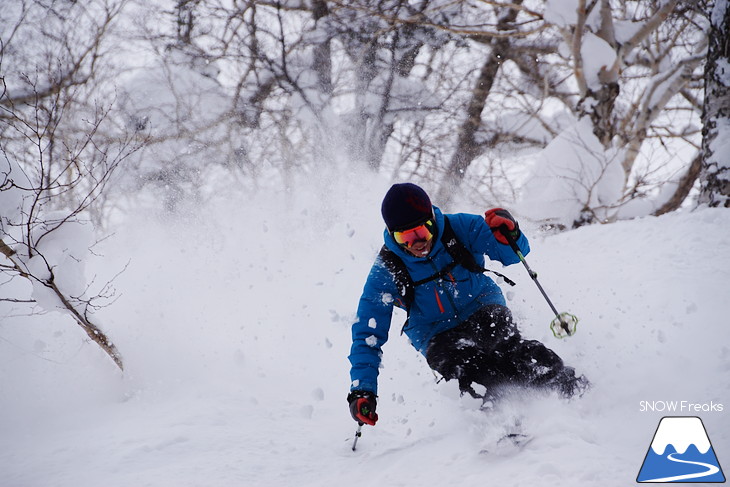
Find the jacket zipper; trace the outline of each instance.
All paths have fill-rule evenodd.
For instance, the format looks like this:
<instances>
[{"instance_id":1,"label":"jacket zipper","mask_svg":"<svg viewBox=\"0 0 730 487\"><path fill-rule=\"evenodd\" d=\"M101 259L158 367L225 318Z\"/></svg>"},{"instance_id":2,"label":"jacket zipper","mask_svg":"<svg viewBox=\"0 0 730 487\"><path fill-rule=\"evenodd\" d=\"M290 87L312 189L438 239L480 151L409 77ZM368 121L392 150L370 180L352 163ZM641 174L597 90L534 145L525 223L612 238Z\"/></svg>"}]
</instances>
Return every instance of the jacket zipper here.
<instances>
[{"instance_id":1,"label":"jacket zipper","mask_svg":"<svg viewBox=\"0 0 730 487\"><path fill-rule=\"evenodd\" d=\"M442 301L439 295L439 290L443 290L444 294L446 294L449 301L452 307L455 318L459 315L457 307L452 295L448 291L443 288L443 279L437 279L436 282L437 286L434 287L434 293L437 304L441 313L445 313L445 309L443 305ZM433 261L431 257L428 257L428 260L434 271L435 272L439 272L439 270ZM448 273L449 277L454 286L456 282L452 274Z\"/></svg>"}]
</instances>

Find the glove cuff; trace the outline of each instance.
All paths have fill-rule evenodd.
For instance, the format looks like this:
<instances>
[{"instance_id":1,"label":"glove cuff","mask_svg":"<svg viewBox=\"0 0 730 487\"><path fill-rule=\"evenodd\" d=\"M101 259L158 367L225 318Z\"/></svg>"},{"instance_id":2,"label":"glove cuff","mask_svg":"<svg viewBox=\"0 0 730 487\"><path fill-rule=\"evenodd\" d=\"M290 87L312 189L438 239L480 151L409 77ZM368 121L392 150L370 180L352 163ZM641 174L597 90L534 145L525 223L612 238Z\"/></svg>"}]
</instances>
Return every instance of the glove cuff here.
<instances>
[{"instance_id":1,"label":"glove cuff","mask_svg":"<svg viewBox=\"0 0 730 487\"><path fill-rule=\"evenodd\" d=\"M377 396L373 393L369 391L357 390L352 390L347 396L347 402L350 403L355 399L362 398L375 399Z\"/></svg>"}]
</instances>

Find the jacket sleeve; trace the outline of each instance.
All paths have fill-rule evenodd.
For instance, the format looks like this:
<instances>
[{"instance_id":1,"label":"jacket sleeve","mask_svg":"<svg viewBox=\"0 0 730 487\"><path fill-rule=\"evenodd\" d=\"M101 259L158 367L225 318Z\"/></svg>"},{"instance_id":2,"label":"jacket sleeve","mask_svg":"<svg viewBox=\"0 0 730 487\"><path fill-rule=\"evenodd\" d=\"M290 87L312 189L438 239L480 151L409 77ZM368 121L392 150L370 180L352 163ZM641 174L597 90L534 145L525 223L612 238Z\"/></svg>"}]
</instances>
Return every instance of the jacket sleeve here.
<instances>
[{"instance_id":1,"label":"jacket sleeve","mask_svg":"<svg viewBox=\"0 0 730 487\"><path fill-rule=\"evenodd\" d=\"M381 348L387 341L394 304L399 295L392 276L378 256L370 271L358 307L356 320L352 327L352 344L349 358L351 365L351 390L360 390L369 391L377 395L377 380L382 353Z\"/></svg>"},{"instance_id":2,"label":"jacket sleeve","mask_svg":"<svg viewBox=\"0 0 730 487\"><path fill-rule=\"evenodd\" d=\"M463 242L468 242L467 246L474 251L486 255L492 260L498 261L505 265L509 265L519 263L519 258L510 246L503 244L498 241L485 221L484 218L478 215L464 214L457 214L456 222L452 222L452 226L459 237L464 238ZM530 252L529 242L523 231L516 243L525 256Z\"/></svg>"}]
</instances>

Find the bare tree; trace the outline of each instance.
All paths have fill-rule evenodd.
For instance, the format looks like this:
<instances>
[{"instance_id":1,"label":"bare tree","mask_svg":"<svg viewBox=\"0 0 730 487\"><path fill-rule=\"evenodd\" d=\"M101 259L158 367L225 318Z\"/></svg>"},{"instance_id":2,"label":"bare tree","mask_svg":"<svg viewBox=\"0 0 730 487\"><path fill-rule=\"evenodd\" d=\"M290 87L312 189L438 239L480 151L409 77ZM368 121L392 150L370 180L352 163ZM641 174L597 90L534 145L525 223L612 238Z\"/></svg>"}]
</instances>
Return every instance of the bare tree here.
<instances>
[{"instance_id":1,"label":"bare tree","mask_svg":"<svg viewBox=\"0 0 730 487\"><path fill-rule=\"evenodd\" d=\"M618 218L620 208L630 201L646 197L653 188L667 182L676 172L667 174L664 168L673 156L673 151L667 150L665 156L646 158L652 147L696 147L697 129L676 130L677 120L699 118L699 80L707 46L702 13L693 3L671 0L667 2L625 2L620 7L608 0L580 1L573 17L564 18L552 12L549 21L559 28L569 51L570 68L577 87L576 117L589 119L595 136L605 149L605 165L620 163L623 173L623 187L617 188L624 195L599 208L588 201L583 201L583 209L573 226ZM677 207L688 193L697 175L696 165L688 161L679 174L675 194L666 201L660 201L656 212L664 212ZM552 69L561 67L561 62L555 62ZM639 159L643 161L641 167L636 166ZM655 175L664 173L661 179Z\"/></svg>"},{"instance_id":2,"label":"bare tree","mask_svg":"<svg viewBox=\"0 0 730 487\"><path fill-rule=\"evenodd\" d=\"M36 150L37 167L30 167L27 161L19 161L5 142L0 139L0 194L4 213L0 218L0 250L7 262L0 265L0 274L28 279L34 287L34 295L51 294L41 298L43 308L58 309L67 312L93 341L99 345L122 370L121 356L113 343L93 321L91 314L109 298L107 285L99 294L88 296L88 287L79 288L68 275L76 272L72 269L85 257L88 249L75 252L68 250L68 239L77 240L89 209L102 194L118 166L140 146L132 137L112 143L97 141L96 130L101 126L108 111L100 109L96 119L90 121L89 132L73 145L66 145L66 155L55 162L63 167L52 177L44 166L48 149L47 142L53 139L55 127L47 125L31 125L12 109L4 108L4 124L12 124Z\"/></svg>"},{"instance_id":3,"label":"bare tree","mask_svg":"<svg viewBox=\"0 0 730 487\"><path fill-rule=\"evenodd\" d=\"M86 235L93 241L89 218L119 165L145 142L142 134L134 131L116 130L109 118L115 100L96 85L106 72L102 67L108 34L125 2L101 1L81 5L67 2L50 2L30 1L14 2L4 12L7 30L3 30L0 52L0 250L5 260L0 266L0 273L11 279L24 278L31 282L35 299L44 309L57 309L66 313L122 368L122 359L114 344L92 319L92 313L112 296L108 284L94 295L78 270L89 248L70 249Z\"/></svg>"},{"instance_id":4,"label":"bare tree","mask_svg":"<svg viewBox=\"0 0 730 487\"><path fill-rule=\"evenodd\" d=\"M516 1L500 10L495 11L492 15L497 18L496 25L496 32L492 35L485 33L481 33L472 37L474 39L489 46L489 51L475 80L469 101L466 108L465 118L458 130L458 136L451 160L446 169L446 176L440 187L438 199L446 204L450 201L451 196L465 176L469 166L474 159L484 152L486 147L493 144L494 139L489 143L479 139L479 133L483 126L482 115L489 95L497 80L497 75L504 60L510 57L509 50L513 47L512 36L521 36L520 28L515 25L523 0Z\"/></svg>"},{"instance_id":5,"label":"bare tree","mask_svg":"<svg viewBox=\"0 0 730 487\"><path fill-rule=\"evenodd\" d=\"M616 200L613 212L634 198L642 198L670 178L683 177L673 201L682 200L688 185L686 179L697 172L686 170L681 174L663 171L674 152L670 147L696 146L697 130L687 129L678 132L675 127L680 114L699 114L698 82L706 44L700 14L693 4L676 2L626 2L619 4L601 0L576 2L577 8L566 19L555 15L561 8L542 14L535 2L487 3L459 2L445 12L436 4L425 6L419 16L409 16L408 21L446 33L462 42L449 50L454 60L459 49L466 50L479 65L468 72L469 90L462 86L451 101L461 103L459 108L441 102L437 117L442 127L457 135L447 142L452 152L446 161L438 148L410 150L406 154L440 153L427 162L428 179L439 179L439 200L446 203L468 176L468 186L482 192L496 174L504 187L513 185L500 164L500 153L510 152L509 157L543 148L566 127L566 118L589 119L596 137L610 154L611 160L621 162L624 174L624 196ZM424 133L429 125L401 127L422 144L430 145L427 138L412 131L417 128ZM585 211L578 224L601 220L586 201ZM665 155L646 164L648 151L656 146L668 148ZM453 63L438 68L460 80ZM442 145L443 137L431 137ZM597 60L606 60L606 65L596 65ZM610 212L608 206L599 213Z\"/></svg>"}]
</instances>

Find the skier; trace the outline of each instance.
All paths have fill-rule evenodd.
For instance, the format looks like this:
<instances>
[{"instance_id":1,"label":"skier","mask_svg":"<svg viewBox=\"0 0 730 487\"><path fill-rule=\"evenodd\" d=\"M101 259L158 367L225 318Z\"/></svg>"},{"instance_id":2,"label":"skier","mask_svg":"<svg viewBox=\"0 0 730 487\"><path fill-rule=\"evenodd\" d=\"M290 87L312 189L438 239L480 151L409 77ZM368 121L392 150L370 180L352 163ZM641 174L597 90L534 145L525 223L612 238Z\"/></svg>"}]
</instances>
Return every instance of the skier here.
<instances>
[{"instance_id":1,"label":"skier","mask_svg":"<svg viewBox=\"0 0 730 487\"><path fill-rule=\"evenodd\" d=\"M447 380L457 379L461 393L486 400L498 396L500 386L511 384L555 389L566 398L583 392L589 383L584 376L576 377L574 369L565 365L559 356L539 341L522 339L499 287L483 273L484 254L507 265L520 262L508 239L516 242L523 254L529 253L529 242L510 213L500 207L486 211L485 217L469 214L443 214L423 189L412 183L394 184L383 198L381 212L387 228L384 233L385 243L371 269L359 302L356 322L352 325L351 370L351 388L347 398L353 420L373 426L377 420L377 379L383 344L387 341L393 308L397 306L408 311L408 318L402 330L416 349L425 355L428 365ZM486 394L478 395L472 384L480 384L486 388Z\"/></svg>"}]
</instances>

